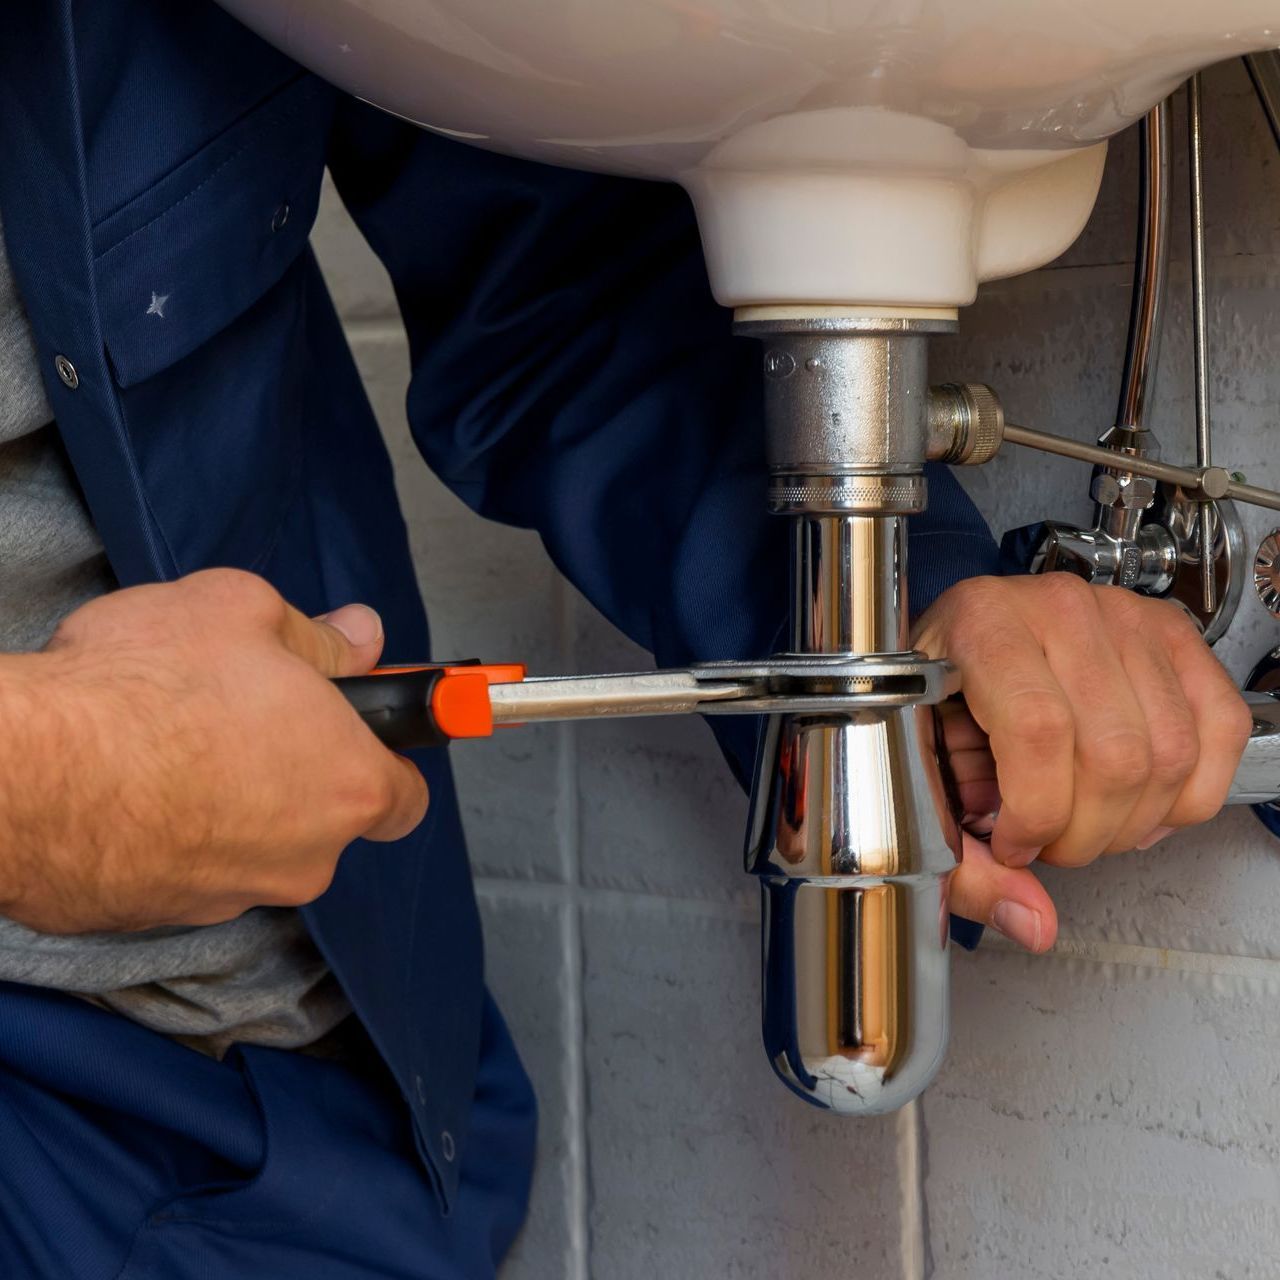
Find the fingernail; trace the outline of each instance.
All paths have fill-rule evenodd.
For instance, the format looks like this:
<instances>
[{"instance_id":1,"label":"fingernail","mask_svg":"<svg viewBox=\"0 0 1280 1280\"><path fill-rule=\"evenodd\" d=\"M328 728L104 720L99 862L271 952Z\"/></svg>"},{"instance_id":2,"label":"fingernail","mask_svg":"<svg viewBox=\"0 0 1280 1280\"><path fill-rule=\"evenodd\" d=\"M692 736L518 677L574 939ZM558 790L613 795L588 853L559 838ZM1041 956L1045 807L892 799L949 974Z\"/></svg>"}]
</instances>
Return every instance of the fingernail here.
<instances>
[{"instance_id":1,"label":"fingernail","mask_svg":"<svg viewBox=\"0 0 1280 1280\"><path fill-rule=\"evenodd\" d=\"M382 622L377 612L362 604L349 604L317 619L338 631L355 647L365 647L376 643L383 638Z\"/></svg>"},{"instance_id":2,"label":"fingernail","mask_svg":"<svg viewBox=\"0 0 1280 1280\"><path fill-rule=\"evenodd\" d=\"M1042 932L1041 917L1038 912L1020 903L1010 900L1001 900L992 912L992 925L1006 937L1033 952L1039 951Z\"/></svg>"},{"instance_id":3,"label":"fingernail","mask_svg":"<svg viewBox=\"0 0 1280 1280\"><path fill-rule=\"evenodd\" d=\"M1144 851L1149 849L1172 833L1176 829L1169 827L1158 827L1143 840L1137 843L1135 847L1138 851Z\"/></svg>"},{"instance_id":4,"label":"fingernail","mask_svg":"<svg viewBox=\"0 0 1280 1280\"><path fill-rule=\"evenodd\" d=\"M997 812L982 814L965 814L961 822L962 828L970 834L983 839L989 838L996 824L998 816Z\"/></svg>"},{"instance_id":5,"label":"fingernail","mask_svg":"<svg viewBox=\"0 0 1280 1280\"><path fill-rule=\"evenodd\" d=\"M1004 855L1001 859L1004 865L1013 868L1020 868L1028 866L1039 856L1041 849L1037 847L1011 846L1005 846Z\"/></svg>"}]
</instances>

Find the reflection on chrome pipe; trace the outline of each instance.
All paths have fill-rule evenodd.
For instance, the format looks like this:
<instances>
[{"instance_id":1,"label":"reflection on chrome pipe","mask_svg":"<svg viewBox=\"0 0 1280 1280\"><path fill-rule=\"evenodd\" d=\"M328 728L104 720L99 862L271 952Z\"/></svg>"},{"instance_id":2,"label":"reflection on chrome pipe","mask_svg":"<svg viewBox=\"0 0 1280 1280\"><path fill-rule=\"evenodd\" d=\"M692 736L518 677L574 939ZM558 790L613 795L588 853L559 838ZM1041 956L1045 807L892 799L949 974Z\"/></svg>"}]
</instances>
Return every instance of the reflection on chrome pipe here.
<instances>
[{"instance_id":1,"label":"reflection on chrome pipe","mask_svg":"<svg viewBox=\"0 0 1280 1280\"><path fill-rule=\"evenodd\" d=\"M873 710L846 717L773 717L761 751L748 845L748 868L761 878L764 915L764 1039L771 1065L787 1085L811 1102L848 1114L877 1114L901 1107L927 1085L941 1063L948 1036L948 887L958 845L935 763L931 707Z\"/></svg>"},{"instance_id":2,"label":"reflection on chrome pipe","mask_svg":"<svg viewBox=\"0 0 1280 1280\"><path fill-rule=\"evenodd\" d=\"M958 845L936 763L932 707L878 708L836 715L780 715L769 720L757 764L747 847L747 869L761 878L763 902L763 1031L768 1058L786 1085L809 1101L845 1114L876 1114L900 1107L924 1089L942 1061L948 1034L947 891ZM890 653L906 649L905 521L898 516L796 516L793 547L793 644L799 652Z\"/></svg>"},{"instance_id":3,"label":"reflection on chrome pipe","mask_svg":"<svg viewBox=\"0 0 1280 1280\"><path fill-rule=\"evenodd\" d=\"M892 654L907 650L904 560L907 528L902 517L805 515L793 518L792 645L796 653Z\"/></svg>"},{"instance_id":4,"label":"reflection on chrome pipe","mask_svg":"<svg viewBox=\"0 0 1280 1280\"><path fill-rule=\"evenodd\" d=\"M1276 143L1280 148L1280 52L1273 50L1246 55L1244 61Z\"/></svg>"},{"instance_id":5,"label":"reflection on chrome pipe","mask_svg":"<svg viewBox=\"0 0 1280 1280\"><path fill-rule=\"evenodd\" d=\"M1233 779L1227 804L1274 804L1280 801L1280 699L1274 693L1264 691L1245 693L1254 721L1252 734Z\"/></svg>"},{"instance_id":6,"label":"reflection on chrome pipe","mask_svg":"<svg viewBox=\"0 0 1280 1280\"><path fill-rule=\"evenodd\" d=\"M764 1031L767 1054L781 1080L805 1099L844 1114L878 1115L901 1107L919 1093L940 1067L949 1034L946 938L921 945L916 935L938 933L934 899L900 884L822 888L799 880L765 883L765 941L766 969ZM784 957L795 961L792 973L775 971Z\"/></svg>"},{"instance_id":7,"label":"reflection on chrome pipe","mask_svg":"<svg viewBox=\"0 0 1280 1280\"><path fill-rule=\"evenodd\" d=\"M1140 136L1140 214L1135 259L1135 273L1129 330L1116 425L1144 428L1149 391L1155 379L1167 281L1169 215L1171 107L1167 98L1149 112L1142 124Z\"/></svg>"}]
</instances>

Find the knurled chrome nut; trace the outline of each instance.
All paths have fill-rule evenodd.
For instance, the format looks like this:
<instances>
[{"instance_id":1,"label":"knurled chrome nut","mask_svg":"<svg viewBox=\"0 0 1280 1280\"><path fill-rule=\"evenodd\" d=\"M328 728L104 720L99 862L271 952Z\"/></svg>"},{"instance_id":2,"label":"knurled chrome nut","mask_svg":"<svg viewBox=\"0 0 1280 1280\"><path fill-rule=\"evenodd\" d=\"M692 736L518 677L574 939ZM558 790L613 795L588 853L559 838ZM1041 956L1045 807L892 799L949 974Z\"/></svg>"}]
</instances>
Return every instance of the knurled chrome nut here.
<instances>
[{"instance_id":1,"label":"knurled chrome nut","mask_svg":"<svg viewBox=\"0 0 1280 1280\"><path fill-rule=\"evenodd\" d=\"M774 514L836 515L840 514L907 515L922 512L927 507L927 485L923 475L861 475L835 476L780 473L771 478L768 498L769 510Z\"/></svg>"}]
</instances>

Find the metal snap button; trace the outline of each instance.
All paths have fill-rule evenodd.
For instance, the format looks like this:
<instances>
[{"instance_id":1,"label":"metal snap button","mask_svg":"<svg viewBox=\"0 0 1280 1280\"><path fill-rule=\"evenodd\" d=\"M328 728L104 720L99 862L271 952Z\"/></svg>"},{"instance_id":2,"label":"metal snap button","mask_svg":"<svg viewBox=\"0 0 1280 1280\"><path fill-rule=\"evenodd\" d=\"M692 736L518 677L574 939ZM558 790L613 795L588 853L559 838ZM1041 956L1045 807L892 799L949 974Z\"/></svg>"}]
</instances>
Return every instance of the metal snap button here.
<instances>
[{"instance_id":1,"label":"metal snap button","mask_svg":"<svg viewBox=\"0 0 1280 1280\"><path fill-rule=\"evenodd\" d=\"M73 390L77 389L79 385L78 373L69 359L61 354L57 354L54 361L55 368L60 379L67 388Z\"/></svg>"},{"instance_id":2,"label":"metal snap button","mask_svg":"<svg viewBox=\"0 0 1280 1280\"><path fill-rule=\"evenodd\" d=\"M273 216L271 224L271 228L273 232L278 232L283 229L289 220L291 210L288 202L283 202L278 207Z\"/></svg>"},{"instance_id":3,"label":"metal snap button","mask_svg":"<svg viewBox=\"0 0 1280 1280\"><path fill-rule=\"evenodd\" d=\"M456 1151L455 1143L452 1135L447 1129L441 1133L441 1147L443 1156L446 1162L452 1163L455 1159Z\"/></svg>"}]
</instances>

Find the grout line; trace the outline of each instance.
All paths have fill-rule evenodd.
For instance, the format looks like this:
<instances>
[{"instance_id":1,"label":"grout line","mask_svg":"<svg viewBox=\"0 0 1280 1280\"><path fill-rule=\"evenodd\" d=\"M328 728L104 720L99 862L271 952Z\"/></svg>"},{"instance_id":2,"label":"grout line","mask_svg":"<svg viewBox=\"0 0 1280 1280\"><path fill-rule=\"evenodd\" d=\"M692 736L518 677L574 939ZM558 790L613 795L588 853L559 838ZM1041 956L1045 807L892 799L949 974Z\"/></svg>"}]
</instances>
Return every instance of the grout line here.
<instances>
[{"instance_id":1,"label":"grout line","mask_svg":"<svg viewBox=\"0 0 1280 1280\"><path fill-rule=\"evenodd\" d=\"M753 903L687 898L623 889L488 877L476 878L477 890L498 896L520 899L547 905L569 905L579 908L588 902L606 907L638 909L731 922L755 923L758 918L758 907ZM1053 949L1040 959L1047 961L1081 959L1090 962L1185 973L1280 983L1280 958L1218 952L1205 952L1132 944L1060 937ZM1025 950L988 931L979 950L1026 957Z\"/></svg>"},{"instance_id":2,"label":"grout line","mask_svg":"<svg viewBox=\"0 0 1280 1280\"><path fill-rule=\"evenodd\" d=\"M755 923L758 918L758 906L753 903L669 896L646 891L488 877L477 878L478 891L550 905L565 904L579 907L588 902L606 907L638 909L731 922ZM1205 952L1131 944L1059 937L1055 947L1042 958L1047 961L1076 959L1177 972L1280 982L1280 958L1219 952ZM1026 956L1024 950L989 931L982 942L981 951Z\"/></svg>"},{"instance_id":3,"label":"grout line","mask_svg":"<svg viewBox=\"0 0 1280 1280\"><path fill-rule=\"evenodd\" d=\"M399 318L346 318L342 325L350 342L369 342L404 341L406 336L405 328Z\"/></svg>"},{"instance_id":4,"label":"grout line","mask_svg":"<svg viewBox=\"0 0 1280 1280\"><path fill-rule=\"evenodd\" d=\"M1108 964L1194 975L1233 978L1280 985L1280 960L1264 957L1203 952L1061 937L1044 959L1072 960L1078 959L1101 964ZM1027 952L1001 938L989 935L983 941L982 950L1025 956Z\"/></svg>"},{"instance_id":5,"label":"grout line","mask_svg":"<svg viewBox=\"0 0 1280 1280\"><path fill-rule=\"evenodd\" d=\"M545 905L584 905L590 903L606 907L654 910L685 917L692 916L731 922L756 923L759 917L759 908L756 902L688 898L643 891L544 881L511 879L489 876L475 878L475 884L478 892Z\"/></svg>"},{"instance_id":6,"label":"grout line","mask_svg":"<svg viewBox=\"0 0 1280 1280\"><path fill-rule=\"evenodd\" d=\"M923 1174L921 1155L922 1125L920 1102L917 1097L898 1111L895 1122L901 1210L900 1241L903 1280L926 1280L926 1252Z\"/></svg>"},{"instance_id":7,"label":"grout line","mask_svg":"<svg viewBox=\"0 0 1280 1280\"><path fill-rule=\"evenodd\" d=\"M478 891L549 905L562 904L580 907L588 902L606 907L661 911L670 914L731 922L755 923L758 918L758 906L753 903L669 896L653 892L585 885L580 882L580 866L574 866L575 883L566 884L485 876L475 880ZM1221 952L1206 952L1114 942L1059 937L1055 947L1042 958L1047 961L1076 959L1177 972L1274 982L1280 982L1280 958ZM983 940L981 951L1026 956L1024 950L989 931Z\"/></svg>"},{"instance_id":8,"label":"grout line","mask_svg":"<svg viewBox=\"0 0 1280 1280\"><path fill-rule=\"evenodd\" d=\"M589 1083L586 1072L584 970L581 888L581 830L576 726L568 722L560 726L558 773L564 865L570 891L564 914L563 940L565 949L566 1005L570 1113L569 1156L567 1280L588 1280L590 1268L590 1198L587 1112ZM562 581L553 584L561 660L572 660L573 604Z\"/></svg>"}]
</instances>

